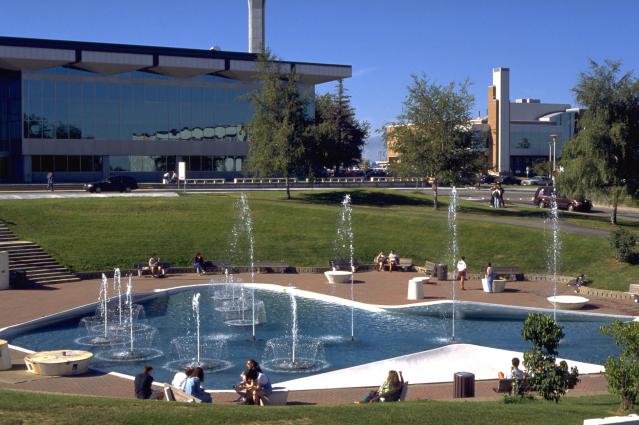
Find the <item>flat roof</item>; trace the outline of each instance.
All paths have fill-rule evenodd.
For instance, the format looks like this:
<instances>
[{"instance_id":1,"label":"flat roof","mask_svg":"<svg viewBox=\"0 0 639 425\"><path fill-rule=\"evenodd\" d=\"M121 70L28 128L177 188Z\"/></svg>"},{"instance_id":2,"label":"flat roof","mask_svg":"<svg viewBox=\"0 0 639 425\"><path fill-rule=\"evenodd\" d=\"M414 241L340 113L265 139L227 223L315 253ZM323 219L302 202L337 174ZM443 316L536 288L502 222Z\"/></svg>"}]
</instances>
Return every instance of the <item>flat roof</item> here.
<instances>
[{"instance_id":1,"label":"flat roof","mask_svg":"<svg viewBox=\"0 0 639 425\"><path fill-rule=\"evenodd\" d=\"M258 54L242 52L169 47L134 45L61 40L9 37L0 37L0 69L15 70L35 70L61 66L76 67L98 73L112 74L137 70L143 70L176 77L189 77L208 74L217 74L240 80L256 79ZM283 72L294 69L304 83L318 84L353 76L351 65L328 64L292 61L275 61L280 64Z\"/></svg>"}]
</instances>

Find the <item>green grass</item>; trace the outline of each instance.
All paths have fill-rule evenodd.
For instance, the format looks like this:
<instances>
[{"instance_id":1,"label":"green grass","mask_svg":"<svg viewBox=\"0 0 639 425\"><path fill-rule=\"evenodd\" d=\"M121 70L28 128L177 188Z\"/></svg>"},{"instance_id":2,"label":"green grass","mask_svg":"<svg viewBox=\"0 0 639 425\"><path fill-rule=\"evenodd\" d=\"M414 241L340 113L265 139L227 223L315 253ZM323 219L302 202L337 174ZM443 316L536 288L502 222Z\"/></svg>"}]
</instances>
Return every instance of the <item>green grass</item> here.
<instances>
[{"instance_id":1,"label":"green grass","mask_svg":"<svg viewBox=\"0 0 639 425\"><path fill-rule=\"evenodd\" d=\"M418 424L489 424L557 424L582 424L584 419L615 415L619 404L616 398L607 395L564 398L559 404L538 400L506 405L503 401L464 401L446 402L428 401L393 403L369 405L309 406L290 406L259 408L250 406L207 405L196 405L124 399L70 396L0 390L0 424L35 424L39 425L64 424L71 425L132 424L203 424L207 423L226 424L279 424L283 425L304 424Z\"/></svg>"},{"instance_id":2,"label":"green grass","mask_svg":"<svg viewBox=\"0 0 639 425\"><path fill-rule=\"evenodd\" d=\"M117 267L129 268L136 261L146 261L153 251L176 266L188 266L194 253L201 250L207 259L230 259L230 237L234 219L234 205L240 194L190 195L173 198L118 198L5 201L0 206L0 218L21 238L37 242L64 265L75 271L98 271ZM387 191L353 190L353 218L356 256L360 263L370 263L379 250L395 249L403 257L412 257L417 264L425 259L449 263L446 203L437 211L432 210L432 198L420 193L400 193ZM282 192L261 192L248 194L253 215L256 260L284 260L296 266L326 266L328 259L334 257L333 247L342 191L294 192L294 200L286 201ZM516 209L507 213L469 202L461 202L459 217L459 253L466 256L471 272L478 272L489 260L495 265L516 265L526 272L545 272L546 245L549 237L542 229L499 223L499 219L506 216L523 221L540 222L542 211L535 209ZM573 275L583 271L596 287L623 290L639 275L639 266L618 263L614 260L606 238L564 233L560 274ZM574 215L570 222L592 226L593 219ZM612 229L602 222L594 221L597 228Z\"/></svg>"}]
</instances>

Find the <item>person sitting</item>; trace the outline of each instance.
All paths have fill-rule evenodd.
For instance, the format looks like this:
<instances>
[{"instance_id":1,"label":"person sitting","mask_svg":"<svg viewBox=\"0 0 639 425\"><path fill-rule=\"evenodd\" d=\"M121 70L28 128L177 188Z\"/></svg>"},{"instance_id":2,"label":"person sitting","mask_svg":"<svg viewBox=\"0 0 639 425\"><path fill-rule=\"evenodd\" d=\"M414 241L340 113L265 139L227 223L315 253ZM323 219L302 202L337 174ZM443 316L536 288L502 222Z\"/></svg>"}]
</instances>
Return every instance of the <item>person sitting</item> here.
<instances>
[{"instance_id":1,"label":"person sitting","mask_svg":"<svg viewBox=\"0 0 639 425\"><path fill-rule=\"evenodd\" d=\"M268 398L273 392L271 383L268 377L260 370L257 374L256 379L251 382L248 388L249 391L252 396L252 402L256 405L260 405L260 401L263 400L264 404L268 404Z\"/></svg>"},{"instance_id":2,"label":"person sitting","mask_svg":"<svg viewBox=\"0 0 639 425\"><path fill-rule=\"evenodd\" d=\"M195 367L192 373L188 378L185 383L184 390L185 393L199 399L204 403L212 403L212 398L210 394L205 391L201 386L201 384L204 380L204 373L202 367Z\"/></svg>"},{"instance_id":3,"label":"person sitting","mask_svg":"<svg viewBox=\"0 0 639 425\"><path fill-rule=\"evenodd\" d=\"M234 401L249 404L253 404L253 395L251 392L251 387L253 382L257 380L258 375L261 371L261 367L259 366L258 362L250 358L247 362L247 369L241 372L242 382L233 386L233 387L240 397Z\"/></svg>"},{"instance_id":4,"label":"person sitting","mask_svg":"<svg viewBox=\"0 0 639 425\"><path fill-rule=\"evenodd\" d=\"M200 252L198 252L193 259L192 264L194 268L195 268L198 275L202 274L202 275L206 274L205 269L205 261L203 257Z\"/></svg>"},{"instance_id":5,"label":"person sitting","mask_svg":"<svg viewBox=\"0 0 639 425\"><path fill-rule=\"evenodd\" d=\"M383 271L386 260L387 260L385 255L383 251L379 251L381 252L375 257L374 261L376 265L376 270L379 271Z\"/></svg>"},{"instance_id":6,"label":"person sitting","mask_svg":"<svg viewBox=\"0 0 639 425\"><path fill-rule=\"evenodd\" d=\"M171 385L175 388L184 391L185 385L188 378L193 372L194 368L190 367L186 367L183 371L178 371L175 375L173 379Z\"/></svg>"},{"instance_id":7,"label":"person sitting","mask_svg":"<svg viewBox=\"0 0 639 425\"><path fill-rule=\"evenodd\" d=\"M395 250L390 250L387 261L388 268L392 273L394 267L396 270L399 264L399 256L393 251Z\"/></svg>"},{"instance_id":8,"label":"person sitting","mask_svg":"<svg viewBox=\"0 0 639 425\"><path fill-rule=\"evenodd\" d=\"M524 379L524 372L519 369L520 360L516 357L514 357L511 362L511 370L508 375L504 375L504 373L500 371L498 374L499 379L508 379L510 380L515 379L520 380Z\"/></svg>"},{"instance_id":9,"label":"person sitting","mask_svg":"<svg viewBox=\"0 0 639 425\"><path fill-rule=\"evenodd\" d=\"M361 401L356 401L355 404L364 403L371 403L383 401L398 401L400 397L403 384L402 380L400 380L398 372L392 369L388 374L387 378L380 386L377 390L370 391Z\"/></svg>"},{"instance_id":10,"label":"person sitting","mask_svg":"<svg viewBox=\"0 0 639 425\"><path fill-rule=\"evenodd\" d=\"M149 366L145 366L143 372L135 376L134 383L134 389L136 398L141 399L154 399L161 400L163 397L163 392L159 390L153 390L152 387L153 380L154 380L152 375L153 367Z\"/></svg>"},{"instance_id":11,"label":"person sitting","mask_svg":"<svg viewBox=\"0 0 639 425\"><path fill-rule=\"evenodd\" d=\"M150 272L153 277L163 276L164 275L164 271L160 263L160 260L156 253L153 253L152 257L149 259L148 263Z\"/></svg>"}]
</instances>

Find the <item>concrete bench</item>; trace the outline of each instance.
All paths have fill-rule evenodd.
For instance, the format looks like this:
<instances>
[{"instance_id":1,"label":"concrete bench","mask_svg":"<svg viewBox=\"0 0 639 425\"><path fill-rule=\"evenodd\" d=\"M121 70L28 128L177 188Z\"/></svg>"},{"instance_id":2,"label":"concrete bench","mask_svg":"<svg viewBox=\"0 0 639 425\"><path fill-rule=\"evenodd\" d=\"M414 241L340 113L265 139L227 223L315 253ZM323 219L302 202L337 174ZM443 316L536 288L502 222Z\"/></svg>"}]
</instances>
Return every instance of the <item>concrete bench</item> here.
<instances>
[{"instance_id":1,"label":"concrete bench","mask_svg":"<svg viewBox=\"0 0 639 425\"><path fill-rule=\"evenodd\" d=\"M137 270L138 277L140 277L146 273L150 274L150 268L147 262L133 263L133 269ZM168 273L171 267L171 264L167 262L158 262L162 270L162 276Z\"/></svg>"},{"instance_id":2,"label":"concrete bench","mask_svg":"<svg viewBox=\"0 0 639 425\"><path fill-rule=\"evenodd\" d=\"M191 403L203 403L200 399L193 397L178 389L168 385L164 385L164 391L165 401L173 401Z\"/></svg>"},{"instance_id":3,"label":"concrete bench","mask_svg":"<svg viewBox=\"0 0 639 425\"><path fill-rule=\"evenodd\" d=\"M285 273L289 268L289 264L286 262L255 262L254 265L255 269L260 273L270 273L274 272L281 273Z\"/></svg>"},{"instance_id":4,"label":"concrete bench","mask_svg":"<svg viewBox=\"0 0 639 425\"><path fill-rule=\"evenodd\" d=\"M506 277L508 281L509 280L523 280L524 276L519 267L513 266L502 266L498 267L493 267L493 276L497 277L502 276Z\"/></svg>"},{"instance_id":5,"label":"concrete bench","mask_svg":"<svg viewBox=\"0 0 639 425\"><path fill-rule=\"evenodd\" d=\"M281 387L273 387L273 391L268 397L264 396L260 398L260 406L271 405L287 405L288 394L289 392L287 388Z\"/></svg>"},{"instance_id":6,"label":"concrete bench","mask_svg":"<svg viewBox=\"0 0 639 425\"><path fill-rule=\"evenodd\" d=\"M425 265L423 266L415 266L415 269L419 272L424 273L428 276L432 276L431 277L435 275L436 263L428 261L425 261Z\"/></svg>"},{"instance_id":7,"label":"concrete bench","mask_svg":"<svg viewBox=\"0 0 639 425\"><path fill-rule=\"evenodd\" d=\"M412 258L400 258L399 265L398 263L398 268L403 271L411 271L413 268L413 262Z\"/></svg>"}]
</instances>

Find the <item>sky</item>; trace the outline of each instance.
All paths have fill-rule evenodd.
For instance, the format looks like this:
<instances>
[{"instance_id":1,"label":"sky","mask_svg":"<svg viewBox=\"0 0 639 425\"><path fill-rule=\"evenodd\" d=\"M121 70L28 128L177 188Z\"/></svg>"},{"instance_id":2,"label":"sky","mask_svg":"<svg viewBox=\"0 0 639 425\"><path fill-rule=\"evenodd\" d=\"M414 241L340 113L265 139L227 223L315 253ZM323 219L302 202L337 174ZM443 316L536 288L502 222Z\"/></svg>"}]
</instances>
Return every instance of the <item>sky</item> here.
<instances>
[{"instance_id":1,"label":"sky","mask_svg":"<svg viewBox=\"0 0 639 425\"><path fill-rule=\"evenodd\" d=\"M473 84L471 91L475 98L474 115L487 113L487 87L491 82L493 67L510 67L510 101L523 97L538 98L545 102L575 104L572 91L580 72L587 71L590 59L600 62L606 59L622 61L624 71L639 70L639 1L631 0L498 0L447 0L266 0L266 44L274 54L284 60L353 65L353 77L344 81L359 119L368 121L376 131L400 115L412 74L425 75L432 81L441 84L468 79ZM111 0L107 2L84 0L33 0L27 1L1 0L0 36L9 36L208 49L215 44L228 51L247 51L247 0L182 0L178 2L165 0ZM365 158L379 160L383 148L378 132L373 131L365 152ZM334 91L334 83L316 86L317 93Z\"/></svg>"}]
</instances>

